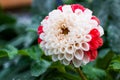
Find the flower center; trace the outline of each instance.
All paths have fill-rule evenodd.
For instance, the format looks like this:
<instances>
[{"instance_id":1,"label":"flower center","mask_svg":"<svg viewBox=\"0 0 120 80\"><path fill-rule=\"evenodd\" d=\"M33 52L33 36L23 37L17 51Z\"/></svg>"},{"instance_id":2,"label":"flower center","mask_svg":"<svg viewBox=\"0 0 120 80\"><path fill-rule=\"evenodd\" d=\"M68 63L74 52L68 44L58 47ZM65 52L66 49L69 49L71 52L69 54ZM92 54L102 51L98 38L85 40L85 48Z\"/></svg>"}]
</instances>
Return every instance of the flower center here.
<instances>
[{"instance_id":1,"label":"flower center","mask_svg":"<svg viewBox=\"0 0 120 80\"><path fill-rule=\"evenodd\" d=\"M64 25L62 25L61 31L62 29L62 34L67 35L69 33L69 29Z\"/></svg>"}]
</instances>

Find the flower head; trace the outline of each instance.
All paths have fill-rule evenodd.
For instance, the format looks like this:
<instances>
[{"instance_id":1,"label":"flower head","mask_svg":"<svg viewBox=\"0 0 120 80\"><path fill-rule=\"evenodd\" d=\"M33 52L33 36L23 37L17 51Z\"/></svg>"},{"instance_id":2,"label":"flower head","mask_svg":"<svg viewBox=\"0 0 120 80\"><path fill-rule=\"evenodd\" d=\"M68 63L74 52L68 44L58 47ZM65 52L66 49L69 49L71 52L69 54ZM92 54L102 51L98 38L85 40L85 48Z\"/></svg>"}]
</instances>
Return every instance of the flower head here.
<instances>
[{"instance_id":1,"label":"flower head","mask_svg":"<svg viewBox=\"0 0 120 80\"><path fill-rule=\"evenodd\" d=\"M68 5L60 6L55 10L51 11L47 17L41 22L41 26L38 27L38 32L39 36L38 41L41 47L45 52L45 55L51 55L53 61L57 61L60 60L63 64L68 65L71 63L76 67L87 64L87 63L96 59L97 55L97 50L101 45L102 47L103 42L102 38L99 38L104 34L103 29L100 25L100 22L98 18L92 15L92 11L86 8L81 5L77 4L71 4L73 5Z\"/></svg>"}]
</instances>

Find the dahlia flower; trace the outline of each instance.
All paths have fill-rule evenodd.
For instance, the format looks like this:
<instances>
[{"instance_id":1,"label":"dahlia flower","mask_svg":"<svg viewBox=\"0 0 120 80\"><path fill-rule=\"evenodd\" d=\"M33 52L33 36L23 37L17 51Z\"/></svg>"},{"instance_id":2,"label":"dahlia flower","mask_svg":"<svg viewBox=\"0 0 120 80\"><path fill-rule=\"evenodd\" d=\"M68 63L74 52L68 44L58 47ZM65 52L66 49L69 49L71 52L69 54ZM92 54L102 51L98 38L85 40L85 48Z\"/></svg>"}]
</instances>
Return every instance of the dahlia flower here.
<instances>
[{"instance_id":1,"label":"dahlia flower","mask_svg":"<svg viewBox=\"0 0 120 80\"><path fill-rule=\"evenodd\" d=\"M97 50L103 43L103 41L101 37L104 34L103 29L100 25L100 23L99 19L95 16L92 15L92 11L87 8L86 8L79 4L74 4L70 5L66 5L60 6L55 10L51 11L48 16L45 17L38 28L38 32L39 36L38 41L41 48L45 51L45 55L50 56L52 56L52 60L54 61L58 61L59 60L65 65L73 64L75 67L79 67L82 65L84 65L91 61L95 60L97 56Z\"/></svg>"}]
</instances>

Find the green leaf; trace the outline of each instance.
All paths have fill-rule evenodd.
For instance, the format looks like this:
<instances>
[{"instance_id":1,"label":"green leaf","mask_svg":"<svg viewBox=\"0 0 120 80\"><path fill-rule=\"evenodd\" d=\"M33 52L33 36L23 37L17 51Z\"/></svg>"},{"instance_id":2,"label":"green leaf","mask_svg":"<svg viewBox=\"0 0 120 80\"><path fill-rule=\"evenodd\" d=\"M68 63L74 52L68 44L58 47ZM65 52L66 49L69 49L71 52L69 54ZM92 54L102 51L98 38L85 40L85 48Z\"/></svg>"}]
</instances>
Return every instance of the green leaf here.
<instances>
[{"instance_id":1,"label":"green leaf","mask_svg":"<svg viewBox=\"0 0 120 80\"><path fill-rule=\"evenodd\" d=\"M43 53L41 49L37 46L34 46L28 49L26 49L26 51L28 55L29 56L33 59L37 61L35 62L40 62L41 57Z\"/></svg>"},{"instance_id":2,"label":"green leaf","mask_svg":"<svg viewBox=\"0 0 120 80\"><path fill-rule=\"evenodd\" d=\"M29 47L37 38L37 36L36 32L28 32L28 33L20 35L15 38L10 42L8 43L10 44L18 47L19 46L25 48ZM36 42L37 42L37 41L36 40ZM22 44L22 45L21 46L21 44Z\"/></svg>"},{"instance_id":3,"label":"green leaf","mask_svg":"<svg viewBox=\"0 0 120 80\"><path fill-rule=\"evenodd\" d=\"M105 48L101 50L100 49L98 56L98 58L103 58L107 55L110 50L109 48Z\"/></svg>"},{"instance_id":4,"label":"green leaf","mask_svg":"<svg viewBox=\"0 0 120 80\"><path fill-rule=\"evenodd\" d=\"M6 14L1 11L0 12L0 25L7 24L12 24L16 22L15 18L14 18L10 15Z\"/></svg>"},{"instance_id":5,"label":"green leaf","mask_svg":"<svg viewBox=\"0 0 120 80\"><path fill-rule=\"evenodd\" d=\"M73 74L67 73L61 73L61 77L63 77L67 80L80 80L82 79L78 76Z\"/></svg>"},{"instance_id":6,"label":"green leaf","mask_svg":"<svg viewBox=\"0 0 120 80\"><path fill-rule=\"evenodd\" d=\"M36 77L41 75L42 74L47 70L51 63L47 61L43 60L41 60L40 63L36 63L32 64L31 68L31 72L32 76L36 76Z\"/></svg>"},{"instance_id":7,"label":"green leaf","mask_svg":"<svg viewBox=\"0 0 120 80\"><path fill-rule=\"evenodd\" d=\"M5 40L1 39L0 40L0 49L4 44L5 46L7 42Z\"/></svg>"},{"instance_id":8,"label":"green leaf","mask_svg":"<svg viewBox=\"0 0 120 80\"><path fill-rule=\"evenodd\" d=\"M97 68L87 65L82 67L83 69L83 71L89 79L90 80L104 80L105 76L106 76L106 72L104 70Z\"/></svg>"},{"instance_id":9,"label":"green leaf","mask_svg":"<svg viewBox=\"0 0 120 80\"><path fill-rule=\"evenodd\" d=\"M7 52L10 59L12 59L17 55L18 51L15 47L9 45L7 46L6 47L5 51Z\"/></svg>"},{"instance_id":10,"label":"green leaf","mask_svg":"<svg viewBox=\"0 0 120 80\"><path fill-rule=\"evenodd\" d=\"M110 51L106 54L105 52L106 55L105 56L101 58L99 57L96 62L96 66L103 69L107 69L108 66L110 62L115 55L115 53L111 51ZM103 52L102 54L104 54Z\"/></svg>"},{"instance_id":11,"label":"green leaf","mask_svg":"<svg viewBox=\"0 0 120 80\"><path fill-rule=\"evenodd\" d=\"M24 47L28 47L29 46L37 39L37 35L36 32L28 32L24 39ZM37 42L37 41L36 40L36 42Z\"/></svg>"},{"instance_id":12,"label":"green leaf","mask_svg":"<svg viewBox=\"0 0 120 80\"><path fill-rule=\"evenodd\" d=\"M17 55L18 51L16 48L10 45L9 45L4 48L0 50L0 57L2 57L8 55L10 59L12 59Z\"/></svg>"},{"instance_id":13,"label":"green leaf","mask_svg":"<svg viewBox=\"0 0 120 80\"><path fill-rule=\"evenodd\" d=\"M8 55L6 51L4 50L0 50L0 58L3 57L7 56Z\"/></svg>"},{"instance_id":14,"label":"green leaf","mask_svg":"<svg viewBox=\"0 0 120 80\"><path fill-rule=\"evenodd\" d=\"M19 54L28 56L28 52L25 50L19 50L18 53Z\"/></svg>"},{"instance_id":15,"label":"green leaf","mask_svg":"<svg viewBox=\"0 0 120 80\"><path fill-rule=\"evenodd\" d=\"M116 56L111 60L111 61L108 67L108 70L120 71L120 55Z\"/></svg>"},{"instance_id":16,"label":"green leaf","mask_svg":"<svg viewBox=\"0 0 120 80\"><path fill-rule=\"evenodd\" d=\"M48 69L46 73L41 76L40 80L81 80L81 78L77 75L73 73L70 74L70 73L61 72L55 69Z\"/></svg>"},{"instance_id":17,"label":"green leaf","mask_svg":"<svg viewBox=\"0 0 120 80\"><path fill-rule=\"evenodd\" d=\"M57 62L53 62L51 66L50 67L50 68L54 68L55 70L55 68L60 72L61 72L65 73L66 71L65 70L65 66L58 61Z\"/></svg>"},{"instance_id":18,"label":"green leaf","mask_svg":"<svg viewBox=\"0 0 120 80\"><path fill-rule=\"evenodd\" d=\"M30 71L26 71L23 73L18 74L13 77L14 79L15 80L35 80L35 77L31 76Z\"/></svg>"},{"instance_id":19,"label":"green leaf","mask_svg":"<svg viewBox=\"0 0 120 80\"><path fill-rule=\"evenodd\" d=\"M32 60L25 56L19 57L21 56L15 58L15 59L8 61L4 62L3 64L4 64L2 69L0 69L0 75L1 73L0 78L0 80L13 80L11 79L20 80L33 80L33 79L30 73L30 69L29 68L32 61L30 61ZM2 60L1 58L0 60Z\"/></svg>"}]
</instances>

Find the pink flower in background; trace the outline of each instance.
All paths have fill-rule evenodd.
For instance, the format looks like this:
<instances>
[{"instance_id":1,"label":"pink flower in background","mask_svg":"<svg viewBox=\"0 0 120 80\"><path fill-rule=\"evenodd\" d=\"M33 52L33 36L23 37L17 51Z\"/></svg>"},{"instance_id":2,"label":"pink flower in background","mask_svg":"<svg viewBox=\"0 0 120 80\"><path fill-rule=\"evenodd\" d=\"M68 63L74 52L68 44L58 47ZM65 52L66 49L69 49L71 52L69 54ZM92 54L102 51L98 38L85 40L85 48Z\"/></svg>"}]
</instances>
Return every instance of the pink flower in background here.
<instances>
[{"instance_id":1,"label":"pink flower in background","mask_svg":"<svg viewBox=\"0 0 120 80\"><path fill-rule=\"evenodd\" d=\"M68 65L71 63L76 67L87 64L87 63L96 59L97 55L97 49L102 46L103 42L102 38L101 37L104 33L103 29L100 25L100 22L98 18L92 15L92 11L87 8L83 7L82 5L76 4L71 4L73 5L68 5L60 6L55 10L51 11L47 17L41 22L41 26L38 27L38 35L39 33L38 43L39 43L41 48L45 51L45 55L50 56L52 56L52 60L55 61L56 61L60 60L64 65Z\"/></svg>"}]
</instances>

